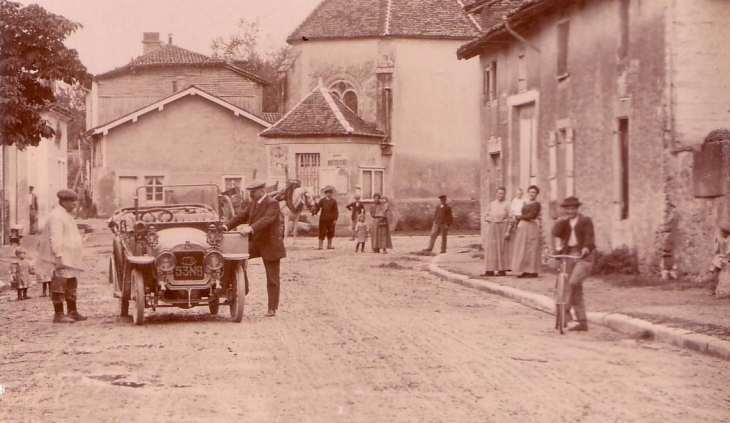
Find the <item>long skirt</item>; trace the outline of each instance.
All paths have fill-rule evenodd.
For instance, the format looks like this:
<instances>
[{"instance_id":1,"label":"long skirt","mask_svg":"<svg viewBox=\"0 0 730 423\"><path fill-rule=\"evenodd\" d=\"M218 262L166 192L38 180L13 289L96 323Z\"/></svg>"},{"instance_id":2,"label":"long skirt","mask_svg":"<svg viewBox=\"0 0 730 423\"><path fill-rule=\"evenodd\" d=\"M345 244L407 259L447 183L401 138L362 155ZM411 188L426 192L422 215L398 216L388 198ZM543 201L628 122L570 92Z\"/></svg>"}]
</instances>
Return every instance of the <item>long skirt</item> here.
<instances>
[{"instance_id":1,"label":"long skirt","mask_svg":"<svg viewBox=\"0 0 730 423\"><path fill-rule=\"evenodd\" d=\"M514 272L521 273L539 273L540 267L540 231L537 222L533 221L520 221L514 237L514 245L511 252L512 256L511 268Z\"/></svg>"},{"instance_id":2,"label":"long skirt","mask_svg":"<svg viewBox=\"0 0 730 423\"><path fill-rule=\"evenodd\" d=\"M374 250L379 249L392 249L392 242L388 225L387 220L377 218L373 220L372 237L372 247Z\"/></svg>"},{"instance_id":3,"label":"long skirt","mask_svg":"<svg viewBox=\"0 0 730 423\"><path fill-rule=\"evenodd\" d=\"M509 269L509 241L504 239L504 235L506 224L503 222L493 222L488 224L486 236L485 253L485 271L504 271Z\"/></svg>"}]
</instances>

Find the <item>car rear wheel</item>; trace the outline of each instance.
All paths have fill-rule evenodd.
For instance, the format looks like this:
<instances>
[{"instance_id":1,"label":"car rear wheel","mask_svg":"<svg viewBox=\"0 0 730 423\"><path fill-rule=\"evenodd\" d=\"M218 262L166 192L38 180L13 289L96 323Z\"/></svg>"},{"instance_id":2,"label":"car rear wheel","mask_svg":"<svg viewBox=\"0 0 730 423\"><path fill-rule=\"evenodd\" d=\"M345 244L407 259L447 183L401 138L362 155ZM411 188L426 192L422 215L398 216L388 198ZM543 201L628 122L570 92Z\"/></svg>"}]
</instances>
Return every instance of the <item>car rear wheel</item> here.
<instances>
[{"instance_id":1,"label":"car rear wheel","mask_svg":"<svg viewBox=\"0 0 730 423\"><path fill-rule=\"evenodd\" d=\"M244 312L245 294L245 283L243 267L239 264L236 264L235 271L232 283L233 283L232 292L235 297L229 300L230 305L231 319L233 322L238 323L242 321Z\"/></svg>"},{"instance_id":2,"label":"car rear wheel","mask_svg":"<svg viewBox=\"0 0 730 423\"><path fill-rule=\"evenodd\" d=\"M142 325L144 321L145 298L144 297L144 279L140 271L136 269L133 269L131 275L131 300L133 304L132 313L133 321L135 325Z\"/></svg>"}]
</instances>

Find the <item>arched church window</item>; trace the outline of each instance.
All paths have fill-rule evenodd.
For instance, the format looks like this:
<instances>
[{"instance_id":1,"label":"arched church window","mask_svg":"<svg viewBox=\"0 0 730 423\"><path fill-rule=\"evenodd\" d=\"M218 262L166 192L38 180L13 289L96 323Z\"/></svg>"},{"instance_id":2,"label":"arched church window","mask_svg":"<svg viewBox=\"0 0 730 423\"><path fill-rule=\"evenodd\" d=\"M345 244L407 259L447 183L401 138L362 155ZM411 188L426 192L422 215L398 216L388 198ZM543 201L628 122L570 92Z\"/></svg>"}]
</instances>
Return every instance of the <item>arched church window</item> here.
<instances>
[{"instance_id":1,"label":"arched church window","mask_svg":"<svg viewBox=\"0 0 730 423\"><path fill-rule=\"evenodd\" d=\"M334 96L335 96L346 105L354 112L358 113L358 99L356 90L353 84L344 80L337 80L330 85L329 92Z\"/></svg>"}]
</instances>

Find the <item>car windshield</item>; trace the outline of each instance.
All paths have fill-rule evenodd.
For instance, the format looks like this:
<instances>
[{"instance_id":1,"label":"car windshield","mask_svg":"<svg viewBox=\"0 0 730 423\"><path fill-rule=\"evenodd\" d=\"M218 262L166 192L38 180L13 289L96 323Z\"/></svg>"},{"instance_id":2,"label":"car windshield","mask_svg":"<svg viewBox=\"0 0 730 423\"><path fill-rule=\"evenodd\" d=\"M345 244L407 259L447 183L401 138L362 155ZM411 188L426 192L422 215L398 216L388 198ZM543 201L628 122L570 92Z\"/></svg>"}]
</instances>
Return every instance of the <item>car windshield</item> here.
<instances>
[{"instance_id":1,"label":"car windshield","mask_svg":"<svg viewBox=\"0 0 730 423\"><path fill-rule=\"evenodd\" d=\"M136 193L139 207L160 207L178 205L202 205L210 207L214 211L218 211L219 189L215 184L201 184L199 185L150 185L138 187Z\"/></svg>"}]
</instances>

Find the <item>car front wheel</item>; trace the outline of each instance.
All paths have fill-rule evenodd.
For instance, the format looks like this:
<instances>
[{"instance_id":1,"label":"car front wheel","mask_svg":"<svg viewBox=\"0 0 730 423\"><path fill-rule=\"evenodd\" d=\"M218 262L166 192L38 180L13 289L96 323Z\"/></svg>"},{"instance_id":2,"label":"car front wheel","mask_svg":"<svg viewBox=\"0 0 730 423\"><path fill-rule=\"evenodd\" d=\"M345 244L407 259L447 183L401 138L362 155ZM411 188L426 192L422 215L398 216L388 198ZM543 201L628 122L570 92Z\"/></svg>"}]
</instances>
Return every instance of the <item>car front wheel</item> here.
<instances>
[{"instance_id":1,"label":"car front wheel","mask_svg":"<svg viewBox=\"0 0 730 423\"><path fill-rule=\"evenodd\" d=\"M132 313L133 321L135 325L143 325L144 321L145 298L144 297L144 278L140 271L136 269L133 269L131 275L131 300L133 304Z\"/></svg>"},{"instance_id":2,"label":"car front wheel","mask_svg":"<svg viewBox=\"0 0 730 423\"><path fill-rule=\"evenodd\" d=\"M240 264L236 264L233 280L233 286L231 290L234 297L229 299L231 316L231 320L236 323L242 322L244 312L245 294L245 281L243 268Z\"/></svg>"}]
</instances>

